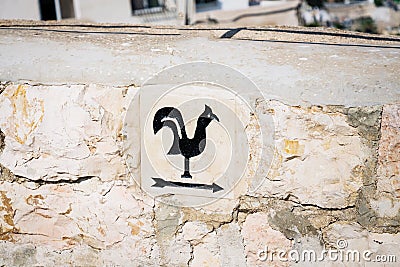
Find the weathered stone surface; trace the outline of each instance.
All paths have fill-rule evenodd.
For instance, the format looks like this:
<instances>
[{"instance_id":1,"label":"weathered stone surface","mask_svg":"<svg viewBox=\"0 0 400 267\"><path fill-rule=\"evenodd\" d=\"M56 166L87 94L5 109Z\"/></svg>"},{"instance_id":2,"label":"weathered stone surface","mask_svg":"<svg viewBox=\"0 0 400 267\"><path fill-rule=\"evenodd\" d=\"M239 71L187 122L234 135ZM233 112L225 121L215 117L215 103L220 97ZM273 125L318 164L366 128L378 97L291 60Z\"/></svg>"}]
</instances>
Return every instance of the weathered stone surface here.
<instances>
[{"instance_id":1,"label":"weathered stone surface","mask_svg":"<svg viewBox=\"0 0 400 267\"><path fill-rule=\"evenodd\" d=\"M11 82L0 81L0 95L4 90L10 83Z\"/></svg>"},{"instance_id":2,"label":"weathered stone surface","mask_svg":"<svg viewBox=\"0 0 400 267\"><path fill-rule=\"evenodd\" d=\"M345 114L338 112L327 112L321 107L302 108L298 107L289 107L278 102L271 102L271 108L274 113L274 119L276 126L276 147L275 156L268 177L264 184L256 193L266 196L278 196L284 198L290 195L302 204L311 204L327 208L341 208L355 204L358 189L363 185L362 176L354 174L354 169L364 168L365 159L371 155L354 128L349 125Z\"/></svg>"},{"instance_id":3,"label":"weathered stone surface","mask_svg":"<svg viewBox=\"0 0 400 267\"><path fill-rule=\"evenodd\" d=\"M170 266L186 266L191 257L190 254L191 250L189 241L185 237L180 230L180 226L182 222L182 212L178 207L167 205L161 202L156 205L154 212L155 212L154 224L160 256L160 264Z\"/></svg>"},{"instance_id":4,"label":"weathered stone surface","mask_svg":"<svg viewBox=\"0 0 400 267\"><path fill-rule=\"evenodd\" d=\"M400 225L400 189L399 182L400 176L399 172L400 168L399 146L400 142L400 106L397 104L383 106L381 129L381 137L379 141L379 147L377 150L378 154L376 172L376 191L365 191L368 193L365 199L361 202L362 206L360 221L363 225L373 227L380 233L388 232L395 233Z\"/></svg>"},{"instance_id":5,"label":"weathered stone surface","mask_svg":"<svg viewBox=\"0 0 400 267\"><path fill-rule=\"evenodd\" d=\"M0 130L0 154L1 154L3 150L5 145L4 141L5 137L4 133L1 131L1 128Z\"/></svg>"},{"instance_id":6,"label":"weathered stone surface","mask_svg":"<svg viewBox=\"0 0 400 267\"><path fill-rule=\"evenodd\" d=\"M310 261L288 262L277 259L260 261L259 250L305 252L336 248L339 240L346 240L348 249L371 250L374 255L398 255L400 223L399 184L399 149L400 139L398 38L384 41L368 36L321 30L282 28L243 29L230 39L219 39L228 29L170 28L149 28L142 26L114 26L103 28L98 25L63 26L38 24L17 29L16 22L2 22L0 40L0 80L0 102L0 266L17 266L310 266ZM131 114L134 120L131 125L123 119L132 100L135 107L141 104L135 96L148 77L172 65L197 60L219 62L237 69L256 83L264 97L248 96L261 118L240 107L241 101L235 101L235 112L241 113L250 142L249 162L244 177L224 199L213 199L205 206L181 207L176 195L170 194L152 198L140 189L141 170L140 121L139 111ZM261 123L275 139L274 146L266 147L275 156L272 165L257 166L258 151L262 145L258 129ZM377 266L373 264L323 261L323 266ZM273 117L275 123L266 124L264 117ZM262 175L253 177L260 166Z\"/></svg>"},{"instance_id":7,"label":"weathered stone surface","mask_svg":"<svg viewBox=\"0 0 400 267\"><path fill-rule=\"evenodd\" d=\"M346 115L347 113L349 125L357 129L358 134L361 138L362 143L366 145L369 148L370 152L369 151L370 156L365 159L363 166L358 167L353 170L353 175L357 176L362 177L364 186L365 187L360 190L364 192L368 191L368 187L373 187L376 182L377 177L376 170L378 162L377 156L377 152L380 138L380 132L382 117L382 106L369 106L365 107L353 107L345 110Z\"/></svg>"},{"instance_id":8,"label":"weathered stone surface","mask_svg":"<svg viewBox=\"0 0 400 267\"><path fill-rule=\"evenodd\" d=\"M379 139L380 133L380 125L382 109L380 106L370 106L366 107L353 107L348 109L347 112L348 119L351 126L357 128L360 135L366 140L368 145L373 146L375 141L376 143Z\"/></svg>"},{"instance_id":9,"label":"weathered stone surface","mask_svg":"<svg viewBox=\"0 0 400 267\"><path fill-rule=\"evenodd\" d=\"M278 251L280 249L289 251L294 243L286 238L284 234L272 228L269 223L269 214L262 212L248 215L243 225L242 234L244 242L246 259L249 266L288 266L288 262L272 261L264 262L259 259L259 255L260 250Z\"/></svg>"},{"instance_id":10,"label":"weathered stone surface","mask_svg":"<svg viewBox=\"0 0 400 267\"><path fill-rule=\"evenodd\" d=\"M375 264L383 264L381 263L377 263L379 257L383 256L387 258L389 256L394 256L391 262L386 260L387 264L396 264L400 258L400 253L398 249L400 245L400 234L381 234L369 232L356 223L343 222L339 222L333 224L324 231L324 238L330 246L336 249L340 249L341 246L343 251L355 250L360 252L361 256L359 261L354 262L354 266L365 266L365 264L372 266ZM363 259L362 255L365 251L369 251L367 259ZM372 260L369 263L368 258Z\"/></svg>"},{"instance_id":11,"label":"weathered stone surface","mask_svg":"<svg viewBox=\"0 0 400 267\"><path fill-rule=\"evenodd\" d=\"M33 265L37 264L37 252L35 247L33 244L29 244L16 246L11 243L0 243L0 253L3 257L0 257L0 264L3 266L26 266Z\"/></svg>"},{"instance_id":12,"label":"weathered stone surface","mask_svg":"<svg viewBox=\"0 0 400 267\"><path fill-rule=\"evenodd\" d=\"M1 240L7 240L12 241L13 239L12 234L15 229L15 225L13 217L14 217L14 209L12 205L11 200L7 195L7 191L0 191L1 202L0 209L0 224L1 228L0 229L0 234Z\"/></svg>"},{"instance_id":13,"label":"weathered stone surface","mask_svg":"<svg viewBox=\"0 0 400 267\"><path fill-rule=\"evenodd\" d=\"M134 83L140 85L149 77L160 71L173 65L194 61L221 62L241 71L257 84L266 95L292 105L335 105L357 106L388 103L400 98L398 71L400 65L398 48L400 41L399 37L391 36L387 41L365 34L344 32L332 29L310 29L279 27L243 28L230 39L219 38L231 29L208 25L206 29L194 26L183 28L118 25L87 25L60 25L54 24L46 25L39 23L30 27L32 22L23 22L29 30L15 26L23 23L19 21L8 21L2 23L0 70L0 79L15 81L22 79L47 83L57 82L94 83L123 86ZM360 65L363 69L360 73Z\"/></svg>"},{"instance_id":14,"label":"weathered stone surface","mask_svg":"<svg viewBox=\"0 0 400 267\"><path fill-rule=\"evenodd\" d=\"M0 157L0 163L11 170L15 174L34 181L43 180L49 181L64 180L74 180L84 177L93 176L105 181L117 179L124 176L126 172L124 162L120 155L120 150L122 138L121 134L124 107L129 103L130 99L124 98L127 88L115 88L92 85L65 85L57 86L56 90L52 87L39 85L35 86L21 84L8 86L0 97L0 127L6 136L5 141L6 147Z\"/></svg>"},{"instance_id":15,"label":"weathered stone surface","mask_svg":"<svg viewBox=\"0 0 400 267\"><path fill-rule=\"evenodd\" d=\"M377 225L390 225L392 234L373 234L358 225L360 231L371 237L396 238L399 208L396 184L398 173L397 155L399 108L395 105L383 106L382 129L376 128L380 118L380 107L353 109L337 107L292 107L273 100L261 107L274 117L276 144L274 159L267 178L255 192L250 193L252 178L248 175L235 187L235 197L216 200L205 206L190 208L174 207L152 199L128 178L124 153L122 122L124 113L137 89L130 87L113 87L97 85L59 85L55 86L16 84L6 87L0 98L0 127L4 136L0 161L1 166L0 207L1 239L7 243L2 244L4 264L25 266L38 263L51 266L53 262L79 265L85 259L96 265L131 265L134 260L139 265L203 266L207 264L219 266L264 266L268 263L278 266L286 266L292 263L277 261L259 261L257 253L264 248L302 251L312 249L319 253L326 246L331 246L337 237L334 231L343 233L343 237L356 240L361 245L364 238L346 230L353 223L344 223L341 230L331 227L336 220L355 220L355 205L359 198L365 200L365 209L376 221ZM376 179L378 192L365 184ZM375 170L373 162L378 162L377 176L372 177ZM171 196L165 196L172 204L175 197ZM379 159L375 150L379 141ZM319 239L320 234L328 236L326 240ZM242 197L249 193L257 197ZM134 169L132 175L140 175ZM134 148L135 142L127 144ZM19 261L15 258L22 253Z\"/></svg>"},{"instance_id":16,"label":"weathered stone surface","mask_svg":"<svg viewBox=\"0 0 400 267\"><path fill-rule=\"evenodd\" d=\"M183 235L184 239L189 241L198 240L202 239L205 235L212 230L212 228L208 227L206 223L197 221L192 221L194 222L187 222L182 228Z\"/></svg>"},{"instance_id":17,"label":"weathered stone surface","mask_svg":"<svg viewBox=\"0 0 400 267\"><path fill-rule=\"evenodd\" d=\"M215 231L204 238L202 242L198 245L194 247L193 252L193 259L190 263L191 266L197 266L195 267L206 266L222 266L221 262L219 245L218 242L217 237Z\"/></svg>"},{"instance_id":18,"label":"weathered stone surface","mask_svg":"<svg viewBox=\"0 0 400 267\"><path fill-rule=\"evenodd\" d=\"M378 184L378 191L383 193L384 192L389 193L397 204L400 200L400 105L385 105L383 109L381 131L382 134L379 145L378 172L379 177Z\"/></svg>"},{"instance_id":19,"label":"weathered stone surface","mask_svg":"<svg viewBox=\"0 0 400 267\"><path fill-rule=\"evenodd\" d=\"M280 210L273 210L270 215L269 221L272 226L277 229L286 236L289 240L299 239L303 236L317 236L318 232L316 228L311 224L305 216L297 215L291 211L287 209Z\"/></svg>"},{"instance_id":20,"label":"weathered stone surface","mask_svg":"<svg viewBox=\"0 0 400 267\"><path fill-rule=\"evenodd\" d=\"M1 194L3 215L1 239L21 243L30 243L52 251L61 251L73 248L80 244L84 244L95 249L111 250L119 246L130 246L130 255L144 259L151 258L154 229L152 223L152 207L139 200L135 199L135 190L119 182L102 183L97 179L92 179L78 184L50 185L45 185L33 190L21 185L3 182L1 186L3 190Z\"/></svg>"},{"instance_id":21,"label":"weathered stone surface","mask_svg":"<svg viewBox=\"0 0 400 267\"><path fill-rule=\"evenodd\" d=\"M193 251L193 259L191 262L190 266L233 266L237 267L246 266L245 254L239 227L237 223L232 223L228 224L225 224L220 227L203 238L199 244L195 245Z\"/></svg>"},{"instance_id":22,"label":"weathered stone surface","mask_svg":"<svg viewBox=\"0 0 400 267\"><path fill-rule=\"evenodd\" d=\"M74 248L60 251L55 251L48 247L35 246L31 244L0 243L0 252L2 256L0 259L0 264L7 266L33 266L37 265L44 266L52 266L56 265L71 266L159 266L158 256L155 250L151 252L151 258L140 254L148 252L140 247L138 251L132 242L124 242L106 250L98 250L84 244L77 244ZM150 243L147 238L141 241L149 246L155 245Z\"/></svg>"}]
</instances>

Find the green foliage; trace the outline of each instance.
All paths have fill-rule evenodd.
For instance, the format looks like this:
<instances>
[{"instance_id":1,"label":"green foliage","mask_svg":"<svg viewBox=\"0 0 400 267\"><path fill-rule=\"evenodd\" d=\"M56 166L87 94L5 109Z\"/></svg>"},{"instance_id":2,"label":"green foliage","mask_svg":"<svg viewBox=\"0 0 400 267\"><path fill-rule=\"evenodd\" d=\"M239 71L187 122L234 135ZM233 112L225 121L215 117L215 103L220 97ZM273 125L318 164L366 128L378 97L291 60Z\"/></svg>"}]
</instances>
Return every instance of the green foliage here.
<instances>
[{"instance_id":1,"label":"green foliage","mask_svg":"<svg viewBox=\"0 0 400 267\"><path fill-rule=\"evenodd\" d=\"M380 7L384 5L384 4L383 0L374 0L374 3L376 7Z\"/></svg>"},{"instance_id":2,"label":"green foliage","mask_svg":"<svg viewBox=\"0 0 400 267\"><path fill-rule=\"evenodd\" d=\"M356 31L368 33L378 33L377 27L374 21L371 17L363 17L356 19L353 24L355 28Z\"/></svg>"},{"instance_id":3,"label":"green foliage","mask_svg":"<svg viewBox=\"0 0 400 267\"><path fill-rule=\"evenodd\" d=\"M317 22L312 22L314 23L307 24L304 26L309 27L320 27L321 25Z\"/></svg>"},{"instance_id":4,"label":"green foliage","mask_svg":"<svg viewBox=\"0 0 400 267\"><path fill-rule=\"evenodd\" d=\"M345 29L345 26L342 24L338 22L333 22L333 27L339 29Z\"/></svg>"}]
</instances>

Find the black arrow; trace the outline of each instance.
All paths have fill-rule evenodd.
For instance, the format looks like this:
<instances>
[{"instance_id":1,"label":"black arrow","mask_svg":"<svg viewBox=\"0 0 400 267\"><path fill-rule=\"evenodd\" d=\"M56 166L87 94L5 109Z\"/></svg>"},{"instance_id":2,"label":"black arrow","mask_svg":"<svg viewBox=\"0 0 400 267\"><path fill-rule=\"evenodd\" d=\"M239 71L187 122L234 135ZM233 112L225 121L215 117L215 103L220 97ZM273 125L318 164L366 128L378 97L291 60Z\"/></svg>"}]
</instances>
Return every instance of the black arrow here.
<instances>
[{"instance_id":1,"label":"black arrow","mask_svg":"<svg viewBox=\"0 0 400 267\"><path fill-rule=\"evenodd\" d=\"M211 185L205 184L187 183L179 182L165 181L164 179L160 178L156 178L152 177L152 178L155 182L156 183L151 186L154 187L162 188L167 187L178 187L183 188L181 187L188 188L199 189L212 190L214 194L215 193L224 189L218 185L214 183Z\"/></svg>"}]
</instances>

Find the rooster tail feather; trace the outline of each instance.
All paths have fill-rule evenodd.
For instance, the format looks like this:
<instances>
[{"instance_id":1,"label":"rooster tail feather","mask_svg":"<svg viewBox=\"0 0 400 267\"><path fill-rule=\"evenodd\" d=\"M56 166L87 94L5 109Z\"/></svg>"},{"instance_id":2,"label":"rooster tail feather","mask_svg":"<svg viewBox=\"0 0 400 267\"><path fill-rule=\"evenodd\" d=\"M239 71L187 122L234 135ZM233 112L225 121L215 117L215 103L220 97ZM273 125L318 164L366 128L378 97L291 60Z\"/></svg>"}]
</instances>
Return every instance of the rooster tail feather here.
<instances>
[{"instance_id":1,"label":"rooster tail feather","mask_svg":"<svg viewBox=\"0 0 400 267\"><path fill-rule=\"evenodd\" d=\"M174 121L171 120L167 120L163 122L163 126L169 127L172 131L174 136L173 141L173 143L168 153L166 154L171 155L177 155L181 154L179 147L179 140L180 138L178 132L177 127Z\"/></svg>"},{"instance_id":2,"label":"rooster tail feather","mask_svg":"<svg viewBox=\"0 0 400 267\"><path fill-rule=\"evenodd\" d=\"M181 112L177 109L172 107L166 107L159 109L156 113L154 117L153 124L153 129L155 134L162 128L165 126L171 129L173 133L174 137L173 143L168 153L170 155L176 155L181 154L179 147L179 141L180 137L183 138L187 138L185 127L183 119ZM181 136L179 136L178 128L179 129Z\"/></svg>"}]
</instances>

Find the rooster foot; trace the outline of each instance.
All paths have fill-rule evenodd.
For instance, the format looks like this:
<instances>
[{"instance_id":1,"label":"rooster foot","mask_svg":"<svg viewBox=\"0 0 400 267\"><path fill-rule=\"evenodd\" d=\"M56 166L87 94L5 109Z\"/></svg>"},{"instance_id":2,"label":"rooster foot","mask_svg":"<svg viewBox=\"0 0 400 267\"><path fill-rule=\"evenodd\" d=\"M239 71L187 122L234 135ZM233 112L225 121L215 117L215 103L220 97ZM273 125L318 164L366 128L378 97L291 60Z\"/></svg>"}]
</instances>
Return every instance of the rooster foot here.
<instances>
[{"instance_id":1,"label":"rooster foot","mask_svg":"<svg viewBox=\"0 0 400 267\"><path fill-rule=\"evenodd\" d=\"M190 173L185 171L183 175L181 175L181 178L187 178L191 179L192 177Z\"/></svg>"}]
</instances>

